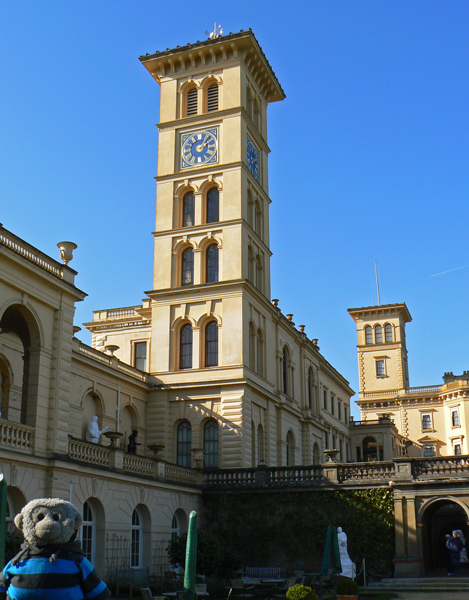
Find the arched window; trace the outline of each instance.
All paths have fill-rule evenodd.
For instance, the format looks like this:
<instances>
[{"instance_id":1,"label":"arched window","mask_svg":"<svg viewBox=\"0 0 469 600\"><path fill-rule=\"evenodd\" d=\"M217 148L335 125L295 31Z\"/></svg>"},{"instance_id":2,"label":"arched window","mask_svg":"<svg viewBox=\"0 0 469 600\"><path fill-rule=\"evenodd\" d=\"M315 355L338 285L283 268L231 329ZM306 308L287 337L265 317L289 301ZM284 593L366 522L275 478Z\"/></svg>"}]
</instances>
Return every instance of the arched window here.
<instances>
[{"instance_id":1,"label":"arched window","mask_svg":"<svg viewBox=\"0 0 469 600\"><path fill-rule=\"evenodd\" d=\"M246 110L248 115L252 120L253 116L252 95L250 87L247 87L246 92Z\"/></svg>"},{"instance_id":2,"label":"arched window","mask_svg":"<svg viewBox=\"0 0 469 600\"><path fill-rule=\"evenodd\" d=\"M206 282L209 283L214 282L218 282L219 276L219 254L218 247L216 243L209 245L206 251Z\"/></svg>"},{"instance_id":3,"label":"arched window","mask_svg":"<svg viewBox=\"0 0 469 600\"><path fill-rule=\"evenodd\" d=\"M132 514L131 531L131 545L130 568L140 568L142 563L142 552L143 530L143 522L141 517L137 509L135 509Z\"/></svg>"},{"instance_id":4,"label":"arched window","mask_svg":"<svg viewBox=\"0 0 469 600\"><path fill-rule=\"evenodd\" d=\"M194 259L193 248L190 247L185 249L182 253L181 262L181 286L193 285L194 265Z\"/></svg>"},{"instance_id":5,"label":"arched window","mask_svg":"<svg viewBox=\"0 0 469 600\"><path fill-rule=\"evenodd\" d=\"M205 423L204 430L204 468L218 468L218 443L219 439L218 428L218 423L214 420L210 420Z\"/></svg>"},{"instance_id":6,"label":"arched window","mask_svg":"<svg viewBox=\"0 0 469 600\"><path fill-rule=\"evenodd\" d=\"M259 201L255 201L255 230L258 236L262 238L262 230L263 220L262 207Z\"/></svg>"},{"instance_id":7,"label":"arched window","mask_svg":"<svg viewBox=\"0 0 469 600\"><path fill-rule=\"evenodd\" d=\"M180 331L180 369L192 368L192 357L193 335L192 328L190 324L185 324Z\"/></svg>"},{"instance_id":8,"label":"arched window","mask_svg":"<svg viewBox=\"0 0 469 600\"><path fill-rule=\"evenodd\" d=\"M183 208L182 213L182 227L188 227L195 225L195 196L193 192L189 191L184 195L182 205Z\"/></svg>"},{"instance_id":9,"label":"arched window","mask_svg":"<svg viewBox=\"0 0 469 600\"><path fill-rule=\"evenodd\" d=\"M218 84L214 83L207 88L207 112L210 112L218 110L219 99L219 95Z\"/></svg>"},{"instance_id":10,"label":"arched window","mask_svg":"<svg viewBox=\"0 0 469 600\"><path fill-rule=\"evenodd\" d=\"M82 547L85 557L94 564L95 560L96 532L96 519L91 505L86 501L83 506L83 513L82 536L81 534L82 542Z\"/></svg>"},{"instance_id":11,"label":"arched window","mask_svg":"<svg viewBox=\"0 0 469 600\"><path fill-rule=\"evenodd\" d=\"M247 193L247 214L248 224L252 227L250 228L254 229L254 222L255 204L250 190L248 190Z\"/></svg>"},{"instance_id":12,"label":"arched window","mask_svg":"<svg viewBox=\"0 0 469 600\"><path fill-rule=\"evenodd\" d=\"M311 368L309 368L308 372L307 383L308 405L308 406L311 410L313 407L313 392L314 380L314 376L313 372Z\"/></svg>"},{"instance_id":13,"label":"arched window","mask_svg":"<svg viewBox=\"0 0 469 600\"><path fill-rule=\"evenodd\" d=\"M366 326L365 329L365 340L366 344L373 344L373 336L372 327L370 326Z\"/></svg>"},{"instance_id":14,"label":"arched window","mask_svg":"<svg viewBox=\"0 0 469 600\"><path fill-rule=\"evenodd\" d=\"M256 337L255 332L254 325L251 321L249 324L249 366L251 370L256 371Z\"/></svg>"},{"instance_id":15,"label":"arched window","mask_svg":"<svg viewBox=\"0 0 469 600\"><path fill-rule=\"evenodd\" d=\"M248 249L248 277L251 282L252 282L255 286L257 282L256 279L256 264L254 255L251 246L249 246Z\"/></svg>"},{"instance_id":16,"label":"arched window","mask_svg":"<svg viewBox=\"0 0 469 600\"><path fill-rule=\"evenodd\" d=\"M258 328L257 333L257 372L260 376L264 376L264 340L262 330Z\"/></svg>"},{"instance_id":17,"label":"arched window","mask_svg":"<svg viewBox=\"0 0 469 600\"><path fill-rule=\"evenodd\" d=\"M294 437L292 431L290 430L287 435L286 454L286 465L289 466L293 466L295 463L295 450Z\"/></svg>"},{"instance_id":18,"label":"arched window","mask_svg":"<svg viewBox=\"0 0 469 600\"><path fill-rule=\"evenodd\" d=\"M257 282L257 286L259 290L259 291L263 292L263 258L259 253L256 258L256 268L257 278L256 276Z\"/></svg>"},{"instance_id":19,"label":"arched window","mask_svg":"<svg viewBox=\"0 0 469 600\"><path fill-rule=\"evenodd\" d=\"M319 448L317 443L316 442L313 446L313 464L318 465L316 464L320 464L320 453Z\"/></svg>"},{"instance_id":20,"label":"arched window","mask_svg":"<svg viewBox=\"0 0 469 600\"><path fill-rule=\"evenodd\" d=\"M392 328L391 323L390 325L389 323L385 325L385 341L386 343L390 343L393 341Z\"/></svg>"},{"instance_id":21,"label":"arched window","mask_svg":"<svg viewBox=\"0 0 469 600\"><path fill-rule=\"evenodd\" d=\"M258 451L258 459L260 464L264 462L265 458L264 449L264 435L263 428L261 424L259 424L258 429L257 435Z\"/></svg>"},{"instance_id":22,"label":"arched window","mask_svg":"<svg viewBox=\"0 0 469 600\"><path fill-rule=\"evenodd\" d=\"M181 466L187 467L191 467L191 424L187 421L183 421L178 425L177 434L177 464Z\"/></svg>"},{"instance_id":23,"label":"arched window","mask_svg":"<svg viewBox=\"0 0 469 600\"><path fill-rule=\"evenodd\" d=\"M285 345L283 349L282 373L283 392L287 395L289 392L289 383L288 379L289 359L289 354L288 349Z\"/></svg>"},{"instance_id":24,"label":"arched window","mask_svg":"<svg viewBox=\"0 0 469 600\"><path fill-rule=\"evenodd\" d=\"M213 187L208 190L207 194L206 205L206 223L213 223L219 221L219 191L217 187Z\"/></svg>"},{"instance_id":25,"label":"arched window","mask_svg":"<svg viewBox=\"0 0 469 600\"><path fill-rule=\"evenodd\" d=\"M177 540L180 535L180 526L179 519L176 513L175 513L173 517L172 522L171 541L177 541Z\"/></svg>"},{"instance_id":26,"label":"arched window","mask_svg":"<svg viewBox=\"0 0 469 600\"><path fill-rule=\"evenodd\" d=\"M205 329L205 367L218 366L218 325L216 321L210 321L207 325Z\"/></svg>"},{"instance_id":27,"label":"arched window","mask_svg":"<svg viewBox=\"0 0 469 600\"><path fill-rule=\"evenodd\" d=\"M191 116L197 114L197 87L192 87L187 91L186 98L186 116Z\"/></svg>"},{"instance_id":28,"label":"arched window","mask_svg":"<svg viewBox=\"0 0 469 600\"><path fill-rule=\"evenodd\" d=\"M382 343L383 341L383 336L381 324L380 326L379 324L375 326L375 343Z\"/></svg>"},{"instance_id":29,"label":"arched window","mask_svg":"<svg viewBox=\"0 0 469 600\"><path fill-rule=\"evenodd\" d=\"M252 463L252 467L256 467L257 465L256 448L256 436L255 425L253 421L251 421L251 445Z\"/></svg>"}]
</instances>

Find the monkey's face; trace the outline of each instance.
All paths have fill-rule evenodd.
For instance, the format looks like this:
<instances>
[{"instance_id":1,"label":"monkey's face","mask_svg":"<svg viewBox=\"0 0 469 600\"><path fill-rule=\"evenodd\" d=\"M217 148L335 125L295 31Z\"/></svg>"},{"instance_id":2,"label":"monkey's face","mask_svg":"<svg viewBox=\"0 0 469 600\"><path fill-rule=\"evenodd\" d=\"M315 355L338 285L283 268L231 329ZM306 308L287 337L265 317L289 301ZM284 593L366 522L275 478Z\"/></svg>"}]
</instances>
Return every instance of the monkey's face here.
<instances>
[{"instance_id":1,"label":"monkey's face","mask_svg":"<svg viewBox=\"0 0 469 600\"><path fill-rule=\"evenodd\" d=\"M63 507L59 505L52 508L41 506L35 507L31 512L30 518L33 524L35 536L37 539L38 543L43 542L48 544L54 541L58 541L62 534L67 514Z\"/></svg>"}]
</instances>

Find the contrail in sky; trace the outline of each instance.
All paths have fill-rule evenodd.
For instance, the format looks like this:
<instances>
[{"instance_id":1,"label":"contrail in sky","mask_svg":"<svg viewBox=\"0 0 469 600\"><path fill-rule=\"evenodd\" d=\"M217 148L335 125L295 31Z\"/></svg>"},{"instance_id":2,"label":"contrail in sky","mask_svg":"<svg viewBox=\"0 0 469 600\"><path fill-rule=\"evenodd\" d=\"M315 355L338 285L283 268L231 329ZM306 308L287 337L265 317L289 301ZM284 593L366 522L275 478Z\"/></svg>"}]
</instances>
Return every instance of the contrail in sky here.
<instances>
[{"instance_id":1,"label":"contrail in sky","mask_svg":"<svg viewBox=\"0 0 469 600\"><path fill-rule=\"evenodd\" d=\"M430 277L433 277L445 274L452 272L469 267L469 265L465 265L465 266L460 267L443 272L431 275Z\"/></svg>"}]
</instances>

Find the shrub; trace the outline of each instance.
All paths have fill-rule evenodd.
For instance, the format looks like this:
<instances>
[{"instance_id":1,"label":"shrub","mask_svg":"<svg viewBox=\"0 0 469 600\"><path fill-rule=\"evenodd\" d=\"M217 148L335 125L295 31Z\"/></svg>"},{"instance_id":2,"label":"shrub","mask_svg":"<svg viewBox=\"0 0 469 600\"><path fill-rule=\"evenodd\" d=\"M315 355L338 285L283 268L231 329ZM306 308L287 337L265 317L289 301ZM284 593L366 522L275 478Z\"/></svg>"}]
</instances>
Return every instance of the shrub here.
<instances>
[{"instance_id":1,"label":"shrub","mask_svg":"<svg viewBox=\"0 0 469 600\"><path fill-rule=\"evenodd\" d=\"M311 589L313 588L306 586L297 584L287 589L286 596L287 600L317 600L317 596L316 592Z\"/></svg>"},{"instance_id":2,"label":"shrub","mask_svg":"<svg viewBox=\"0 0 469 600\"><path fill-rule=\"evenodd\" d=\"M340 577L337 583L336 588L336 593L339 595L358 595L359 590L359 586L353 579L346 577Z\"/></svg>"}]
</instances>

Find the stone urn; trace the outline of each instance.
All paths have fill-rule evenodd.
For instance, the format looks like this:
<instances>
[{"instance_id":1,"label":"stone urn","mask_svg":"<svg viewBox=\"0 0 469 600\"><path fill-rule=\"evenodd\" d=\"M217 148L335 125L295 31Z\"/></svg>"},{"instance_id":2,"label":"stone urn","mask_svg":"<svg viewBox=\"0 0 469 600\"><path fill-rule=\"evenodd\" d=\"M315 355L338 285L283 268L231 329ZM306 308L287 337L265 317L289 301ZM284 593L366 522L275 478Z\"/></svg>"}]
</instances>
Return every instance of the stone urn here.
<instances>
[{"instance_id":1,"label":"stone urn","mask_svg":"<svg viewBox=\"0 0 469 600\"><path fill-rule=\"evenodd\" d=\"M114 431L106 431L103 435L109 439L110 441L110 447L112 448L116 448L117 446L117 442L124 434L120 432Z\"/></svg>"},{"instance_id":2,"label":"stone urn","mask_svg":"<svg viewBox=\"0 0 469 600\"><path fill-rule=\"evenodd\" d=\"M149 450L150 450L153 452L155 460L157 458L158 452L159 452L165 448L165 445L160 443L158 444L159 443L155 444L152 444L147 446Z\"/></svg>"},{"instance_id":3,"label":"stone urn","mask_svg":"<svg viewBox=\"0 0 469 600\"><path fill-rule=\"evenodd\" d=\"M323 451L323 453L326 457L326 462L329 463L334 463L336 462L335 458L339 451L338 449L327 449Z\"/></svg>"},{"instance_id":4,"label":"stone urn","mask_svg":"<svg viewBox=\"0 0 469 600\"><path fill-rule=\"evenodd\" d=\"M194 461L197 469L201 469L202 468L202 464L204 457L204 448L192 448L191 450L193 458Z\"/></svg>"}]
</instances>

